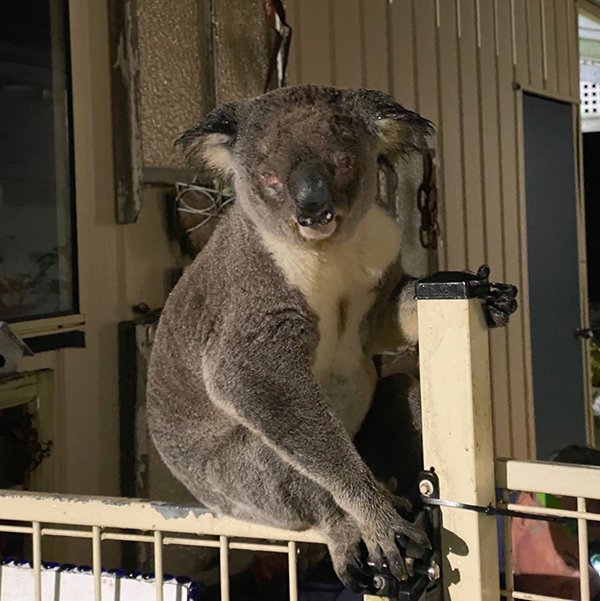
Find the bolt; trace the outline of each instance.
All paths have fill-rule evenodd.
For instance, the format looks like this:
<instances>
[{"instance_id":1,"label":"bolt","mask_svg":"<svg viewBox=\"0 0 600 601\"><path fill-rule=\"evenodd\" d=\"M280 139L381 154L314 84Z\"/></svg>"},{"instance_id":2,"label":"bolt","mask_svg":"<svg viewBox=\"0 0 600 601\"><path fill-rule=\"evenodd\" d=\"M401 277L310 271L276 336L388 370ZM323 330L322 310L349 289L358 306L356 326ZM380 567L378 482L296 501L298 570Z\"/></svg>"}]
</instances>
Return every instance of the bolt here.
<instances>
[{"instance_id":1,"label":"bolt","mask_svg":"<svg viewBox=\"0 0 600 601\"><path fill-rule=\"evenodd\" d=\"M419 483L419 490L422 496L426 497L430 497L433 495L434 491L434 486L429 480L425 479Z\"/></svg>"},{"instance_id":2,"label":"bolt","mask_svg":"<svg viewBox=\"0 0 600 601\"><path fill-rule=\"evenodd\" d=\"M432 560L430 566L427 571L427 575L430 581L435 581L439 579L441 575L441 572L439 564L434 560Z\"/></svg>"}]
</instances>

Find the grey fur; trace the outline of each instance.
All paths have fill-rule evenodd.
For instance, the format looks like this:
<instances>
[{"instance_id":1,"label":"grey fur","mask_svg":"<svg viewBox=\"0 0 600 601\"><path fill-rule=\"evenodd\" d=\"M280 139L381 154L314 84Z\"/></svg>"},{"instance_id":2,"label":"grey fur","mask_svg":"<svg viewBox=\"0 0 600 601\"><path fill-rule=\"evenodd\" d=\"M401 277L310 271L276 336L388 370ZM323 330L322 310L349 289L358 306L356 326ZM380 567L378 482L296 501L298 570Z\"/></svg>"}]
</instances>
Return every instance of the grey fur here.
<instances>
[{"instance_id":1,"label":"grey fur","mask_svg":"<svg viewBox=\"0 0 600 601\"><path fill-rule=\"evenodd\" d=\"M326 257L331 247L352 235L376 199L376 165L379 154L393 156L423 143L431 124L377 91L349 91L309 86L278 90L255 99L218 109L181 138L189 155L233 176L237 202L168 298L160 321L150 363L148 390L149 423L154 441L166 465L198 499L215 512L292 529L316 528L325 537L338 576L350 588L368 587L369 579L359 564L359 543L363 539L376 565L385 560L399 579L407 574L395 535L401 533L421 545L429 545L425 534L400 516L396 508L403 505L378 482L357 451L348 432L328 404L326 392L313 375L312 367L320 335L319 322L300 290L291 287L263 241L264 231L292 246L310 245ZM306 241L298 233L293 204L286 190L287 176L299 160L316 157L331 171L335 205L344 220L331 239ZM394 314L399 295L406 296L407 280L400 269L399 254L377 286L377 296L361 325L360 343L367 354L376 353L385 317ZM350 172L339 175L335 165L340 153L351 158ZM397 331L395 344L402 342L402 332ZM397 328L392 318L385 327Z\"/></svg>"}]
</instances>

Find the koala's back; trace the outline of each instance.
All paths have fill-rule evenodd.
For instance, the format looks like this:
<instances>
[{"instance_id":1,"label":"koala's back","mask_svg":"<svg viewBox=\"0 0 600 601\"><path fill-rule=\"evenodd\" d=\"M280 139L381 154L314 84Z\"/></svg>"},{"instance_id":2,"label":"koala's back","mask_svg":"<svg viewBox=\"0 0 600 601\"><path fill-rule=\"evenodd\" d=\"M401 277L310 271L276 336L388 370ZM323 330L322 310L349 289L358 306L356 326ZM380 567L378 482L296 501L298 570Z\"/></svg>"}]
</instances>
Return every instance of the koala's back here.
<instances>
[{"instance_id":1,"label":"koala's back","mask_svg":"<svg viewBox=\"0 0 600 601\"><path fill-rule=\"evenodd\" d=\"M193 463L195 471L202 471L201 457L209 458L216 447L240 436L241 426L211 402L202 373L198 373L198 356L209 354L218 360L220 353L226 352L219 343L223 329L234 323L243 341L244 326L254 317L275 311L281 306L292 307L301 313L307 313L308 309L301 295L286 286L282 275L260 241L257 233L236 208L232 209L170 294L163 310L153 346L148 375L147 395L149 427L158 451L169 468L186 484L187 475L182 467ZM198 448L199 431L202 448Z\"/></svg>"}]
</instances>

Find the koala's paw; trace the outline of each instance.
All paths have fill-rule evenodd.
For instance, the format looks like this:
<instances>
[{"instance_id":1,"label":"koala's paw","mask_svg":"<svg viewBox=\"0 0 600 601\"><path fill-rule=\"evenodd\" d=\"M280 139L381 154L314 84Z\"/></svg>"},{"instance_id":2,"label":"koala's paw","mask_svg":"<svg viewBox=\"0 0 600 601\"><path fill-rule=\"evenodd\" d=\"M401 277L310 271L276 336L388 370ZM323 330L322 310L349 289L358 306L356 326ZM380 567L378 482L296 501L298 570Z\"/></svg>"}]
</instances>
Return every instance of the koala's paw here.
<instances>
[{"instance_id":1,"label":"koala's paw","mask_svg":"<svg viewBox=\"0 0 600 601\"><path fill-rule=\"evenodd\" d=\"M385 511L378 517L374 523L363 530L363 537L369 553L369 560L377 570L382 571L387 567L393 576L399 580L406 580L410 575L405 563L405 556L421 557L432 547L425 529L419 525L415 524L401 516L392 509L392 511Z\"/></svg>"},{"instance_id":2,"label":"koala's paw","mask_svg":"<svg viewBox=\"0 0 600 601\"><path fill-rule=\"evenodd\" d=\"M343 537L329 544L329 550L335 573L344 586L349 590L356 593L363 593L373 591L373 575L371 569L366 560L366 554L362 548L362 542L353 537L349 540L343 540Z\"/></svg>"},{"instance_id":3,"label":"koala's paw","mask_svg":"<svg viewBox=\"0 0 600 601\"><path fill-rule=\"evenodd\" d=\"M403 496L396 495L393 491L387 495L391 503L401 516L406 516L411 514L414 510L414 506L412 502L407 498Z\"/></svg>"},{"instance_id":4,"label":"koala's paw","mask_svg":"<svg viewBox=\"0 0 600 601\"><path fill-rule=\"evenodd\" d=\"M516 299L518 291L516 286L500 283L488 282L488 278L490 271L488 265L483 265L478 269L477 276L488 286L488 291L485 300L484 309L486 321L489 327L502 327L507 325L510 315L516 311L518 304Z\"/></svg>"}]
</instances>

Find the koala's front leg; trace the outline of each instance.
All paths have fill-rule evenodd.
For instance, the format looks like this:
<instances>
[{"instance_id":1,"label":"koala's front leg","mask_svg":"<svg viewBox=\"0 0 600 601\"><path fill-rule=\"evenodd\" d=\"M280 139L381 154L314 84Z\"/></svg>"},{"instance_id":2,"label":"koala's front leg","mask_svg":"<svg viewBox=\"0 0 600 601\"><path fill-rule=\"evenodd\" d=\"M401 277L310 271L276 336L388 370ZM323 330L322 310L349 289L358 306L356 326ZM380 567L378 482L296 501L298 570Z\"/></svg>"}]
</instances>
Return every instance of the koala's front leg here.
<instances>
[{"instance_id":1,"label":"koala's front leg","mask_svg":"<svg viewBox=\"0 0 600 601\"><path fill-rule=\"evenodd\" d=\"M392 293L378 299L378 305L375 310L369 347L370 353L374 355L404 347L416 346L418 338L417 302L415 296L415 287L417 279L406 275L397 286Z\"/></svg>"},{"instance_id":2,"label":"koala's front leg","mask_svg":"<svg viewBox=\"0 0 600 601\"><path fill-rule=\"evenodd\" d=\"M310 331L314 327L310 320L289 310L284 317L250 316L245 321L244 331L240 332L239 321L233 322L220 331L215 344L209 344L202 358L202 372L211 400L220 408L258 436L286 462L328 492L340 508L354 520L372 558L379 562L386 560L393 574L399 578L407 577L407 573L397 540L409 539L420 546L429 547L426 533L401 517L394 507L393 499L383 491L358 453L342 424L329 409L321 386L315 381L311 369ZM247 462L245 469L252 469L252 458L241 458Z\"/></svg>"},{"instance_id":3,"label":"koala's front leg","mask_svg":"<svg viewBox=\"0 0 600 601\"><path fill-rule=\"evenodd\" d=\"M405 275L391 295L380 298L376 307L375 325L371 340L370 350L373 355L407 346L415 346L418 341L418 328L416 292L417 279ZM484 291L482 307L487 324L490 328L507 326L510 317L517 309L517 290L516 286L488 281L490 271L488 266L482 265L475 274L470 272L439 272L430 278L439 281L456 281L471 280ZM383 287L383 295L387 288Z\"/></svg>"}]
</instances>

